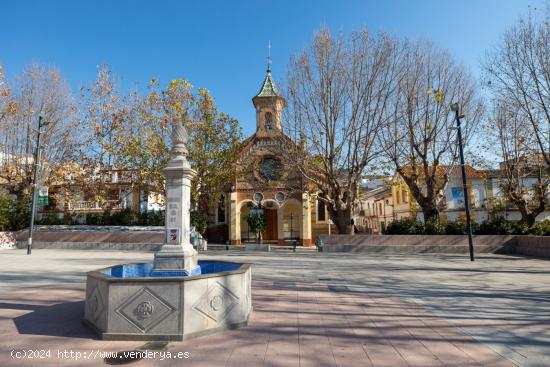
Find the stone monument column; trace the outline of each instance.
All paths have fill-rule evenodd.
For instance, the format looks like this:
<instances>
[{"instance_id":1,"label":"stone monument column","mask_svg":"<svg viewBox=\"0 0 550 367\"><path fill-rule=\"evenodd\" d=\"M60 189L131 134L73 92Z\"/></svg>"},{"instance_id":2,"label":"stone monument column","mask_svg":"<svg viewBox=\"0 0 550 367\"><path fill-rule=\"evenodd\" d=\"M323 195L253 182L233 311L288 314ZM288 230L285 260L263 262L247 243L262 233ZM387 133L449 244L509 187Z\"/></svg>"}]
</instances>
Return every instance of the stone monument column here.
<instances>
[{"instance_id":1,"label":"stone monument column","mask_svg":"<svg viewBox=\"0 0 550 367\"><path fill-rule=\"evenodd\" d=\"M188 135L182 123L178 122L174 126L172 134L172 145L170 153L170 159L163 173L166 179L166 198L165 243L155 255L153 270L151 275L177 276L201 274L198 264L198 256L197 252L190 243L190 214L191 180L196 174L187 160L188 151L186 147L188 140Z\"/></svg>"}]
</instances>

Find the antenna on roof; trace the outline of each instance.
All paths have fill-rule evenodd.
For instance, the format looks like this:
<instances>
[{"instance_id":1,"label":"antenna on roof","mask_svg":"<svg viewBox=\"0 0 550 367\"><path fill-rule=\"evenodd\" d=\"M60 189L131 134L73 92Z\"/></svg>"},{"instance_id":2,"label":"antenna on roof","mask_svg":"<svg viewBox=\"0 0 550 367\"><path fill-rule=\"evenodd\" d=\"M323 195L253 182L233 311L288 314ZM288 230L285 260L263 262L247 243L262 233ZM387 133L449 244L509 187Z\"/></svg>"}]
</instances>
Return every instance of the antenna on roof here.
<instances>
[{"instance_id":1,"label":"antenna on roof","mask_svg":"<svg viewBox=\"0 0 550 367\"><path fill-rule=\"evenodd\" d=\"M271 44L269 39L268 44L268 49L267 66L267 73L270 73L271 71L270 66L271 68Z\"/></svg>"}]
</instances>

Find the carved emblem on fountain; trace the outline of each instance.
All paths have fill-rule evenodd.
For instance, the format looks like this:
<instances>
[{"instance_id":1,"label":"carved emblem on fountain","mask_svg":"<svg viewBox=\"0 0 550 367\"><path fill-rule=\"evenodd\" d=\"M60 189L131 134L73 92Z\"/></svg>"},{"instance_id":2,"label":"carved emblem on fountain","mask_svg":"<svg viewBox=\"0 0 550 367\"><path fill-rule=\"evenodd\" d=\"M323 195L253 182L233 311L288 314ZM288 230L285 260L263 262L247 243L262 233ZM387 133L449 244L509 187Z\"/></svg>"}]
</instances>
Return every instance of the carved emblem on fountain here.
<instances>
[{"instance_id":1,"label":"carved emblem on fountain","mask_svg":"<svg viewBox=\"0 0 550 367\"><path fill-rule=\"evenodd\" d=\"M137 306L135 310L134 309L134 313L138 319L139 320L143 320L148 318L153 314L154 310L154 306L148 301L144 301L137 305Z\"/></svg>"}]
</instances>

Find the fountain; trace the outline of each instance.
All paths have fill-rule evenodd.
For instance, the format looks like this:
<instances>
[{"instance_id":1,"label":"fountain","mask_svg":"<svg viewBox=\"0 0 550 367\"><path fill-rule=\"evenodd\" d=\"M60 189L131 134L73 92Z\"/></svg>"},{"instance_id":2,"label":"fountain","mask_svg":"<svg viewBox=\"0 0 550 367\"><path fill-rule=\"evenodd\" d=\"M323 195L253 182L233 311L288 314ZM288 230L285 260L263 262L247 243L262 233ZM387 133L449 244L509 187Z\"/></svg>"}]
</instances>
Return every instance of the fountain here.
<instances>
[{"instance_id":1,"label":"fountain","mask_svg":"<svg viewBox=\"0 0 550 367\"><path fill-rule=\"evenodd\" d=\"M83 322L92 328L104 340L181 340L209 334L221 330L237 328L247 325L252 310L251 301L251 264L222 261L199 261L197 252L190 243L190 183L195 174L186 158L188 152L186 146L188 136L182 123L176 123L172 135L172 146L167 167L163 170L166 180L166 204L165 243L155 255L153 263L124 264L87 273L85 311Z\"/></svg>"}]
</instances>

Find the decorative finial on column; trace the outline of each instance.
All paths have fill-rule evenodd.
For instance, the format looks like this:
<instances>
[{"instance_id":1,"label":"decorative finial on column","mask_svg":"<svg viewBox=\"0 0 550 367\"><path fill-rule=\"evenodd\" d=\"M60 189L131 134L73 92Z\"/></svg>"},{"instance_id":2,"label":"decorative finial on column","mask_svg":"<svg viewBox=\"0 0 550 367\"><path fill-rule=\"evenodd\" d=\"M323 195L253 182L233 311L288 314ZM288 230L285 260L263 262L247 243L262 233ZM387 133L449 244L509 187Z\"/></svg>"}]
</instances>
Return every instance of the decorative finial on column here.
<instances>
[{"instance_id":1,"label":"decorative finial on column","mask_svg":"<svg viewBox=\"0 0 550 367\"><path fill-rule=\"evenodd\" d=\"M171 141L172 145L170 153L170 158L172 159L181 158L185 159L188 154L187 146L186 146L189 138L186 130L182 122L177 121L175 124L172 132Z\"/></svg>"}]
</instances>

